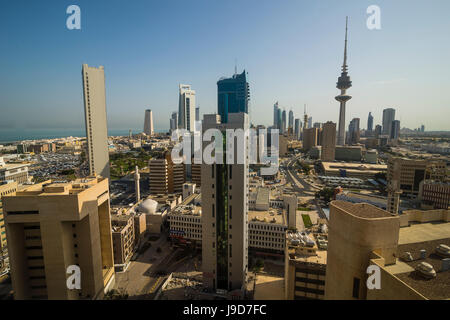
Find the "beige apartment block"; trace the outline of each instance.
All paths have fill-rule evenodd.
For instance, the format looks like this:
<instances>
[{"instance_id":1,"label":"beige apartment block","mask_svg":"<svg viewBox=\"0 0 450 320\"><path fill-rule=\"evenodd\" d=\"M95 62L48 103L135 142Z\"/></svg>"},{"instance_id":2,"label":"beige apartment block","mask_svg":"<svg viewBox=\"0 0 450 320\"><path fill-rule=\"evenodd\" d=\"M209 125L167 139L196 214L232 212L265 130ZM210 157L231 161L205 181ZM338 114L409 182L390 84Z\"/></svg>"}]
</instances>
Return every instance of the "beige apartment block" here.
<instances>
[{"instance_id":1,"label":"beige apartment block","mask_svg":"<svg viewBox=\"0 0 450 320\"><path fill-rule=\"evenodd\" d=\"M330 162L335 160L336 140L336 123L334 123L330 121L327 121L323 126L321 142L322 147L321 160L324 161Z\"/></svg>"},{"instance_id":2,"label":"beige apartment block","mask_svg":"<svg viewBox=\"0 0 450 320\"><path fill-rule=\"evenodd\" d=\"M107 127L106 104L105 81L104 69L103 65L98 68L90 67L86 64L82 65L82 72L84 103L85 119L86 135L88 148L87 153L89 161L89 169L91 175L97 174L105 178L110 178L110 170L108 144Z\"/></svg>"},{"instance_id":3,"label":"beige apartment block","mask_svg":"<svg viewBox=\"0 0 450 320\"><path fill-rule=\"evenodd\" d=\"M112 231L112 236L114 255L114 265L123 265L127 263L132 258L135 241L134 224L134 217L130 215L114 215L111 217Z\"/></svg>"},{"instance_id":4,"label":"beige apartment block","mask_svg":"<svg viewBox=\"0 0 450 320\"><path fill-rule=\"evenodd\" d=\"M325 295L326 300L342 299L346 300L357 299L367 299L367 290L365 284L367 276L367 271L372 253L375 250L385 258L386 263L394 263L399 236L400 221L398 216L394 216L387 212L372 205L363 203L353 204L345 201L335 200L330 203L330 215L328 239L327 260Z\"/></svg>"},{"instance_id":5,"label":"beige apartment block","mask_svg":"<svg viewBox=\"0 0 450 320\"><path fill-rule=\"evenodd\" d=\"M309 129L304 129L303 134L303 149L307 151L308 151L313 147L318 145L318 139L319 129L317 128L307 128Z\"/></svg>"},{"instance_id":6,"label":"beige apartment block","mask_svg":"<svg viewBox=\"0 0 450 320\"><path fill-rule=\"evenodd\" d=\"M30 186L17 192L15 196L4 196L3 202L11 270L12 285L15 299L93 299L102 298L104 294L115 282L111 228L108 180L97 177L76 180L71 183L43 183ZM66 282L68 278L67 267L77 264L81 270L81 289L68 289Z\"/></svg>"}]
</instances>

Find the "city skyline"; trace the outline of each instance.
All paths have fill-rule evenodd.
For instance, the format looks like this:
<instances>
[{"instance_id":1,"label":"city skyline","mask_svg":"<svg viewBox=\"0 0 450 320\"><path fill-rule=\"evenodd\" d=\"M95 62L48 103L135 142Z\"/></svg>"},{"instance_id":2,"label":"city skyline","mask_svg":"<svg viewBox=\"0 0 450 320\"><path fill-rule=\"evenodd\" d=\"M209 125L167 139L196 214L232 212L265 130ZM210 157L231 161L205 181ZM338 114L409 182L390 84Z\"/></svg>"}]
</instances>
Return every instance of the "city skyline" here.
<instances>
[{"instance_id":1,"label":"city skyline","mask_svg":"<svg viewBox=\"0 0 450 320\"><path fill-rule=\"evenodd\" d=\"M431 17L431 12L425 5L400 2L393 4L383 1L378 4L382 11L382 30L368 30L366 26L366 3L342 5L337 12L335 5L285 3L280 6L266 2L255 14L265 16L267 22L274 18L284 17L284 22L270 33L274 48L279 45L285 53L276 54L272 49L262 55L261 36L273 23L264 26L255 19L240 23L235 28L246 30L226 50L212 38L214 32L208 31L207 38L213 48L206 58L185 54L192 62L180 71L174 55L170 51L180 45L160 38L155 39L155 47L148 53L142 40L144 32L154 25L145 19L136 24L120 24L123 29L116 38L111 38L119 26L105 24L105 19L120 18L119 14L140 18L139 9L146 10L148 4L138 4L125 8L113 3L105 17L99 16L100 5L81 2L82 18L81 30L66 30L65 25L64 4L56 6L28 4L24 10L20 4L9 4L1 11L8 13L0 23L2 30L14 29L22 43L7 36L3 51L5 76L0 78L0 84L7 93L0 98L3 114L0 125L4 130L68 128L83 128L82 101L82 89L78 80L80 63L105 66L107 101L108 128L117 129L140 128L142 110L150 104L154 112L155 130L167 130L171 112L177 110L177 87L179 83L190 83L197 90L197 104L202 104L202 114L212 113L217 107L215 83L222 77L231 75L236 61L238 69L247 71L253 94L249 109L251 123L269 125L272 121L271 112L274 101L299 116L304 103L308 104L308 112L317 122L338 121L334 98L335 92L336 67L342 62L342 18L349 15L349 57L352 67L352 79L359 85L352 87L353 100L347 110L348 118L365 118L370 110L374 116L374 124L381 124L382 109L394 107L403 127L416 128L425 123L427 131L447 130L448 98L442 96L442 89L450 84L449 77L439 71L450 63L443 58L450 53L450 46L440 41L440 24L448 22ZM26 47L34 44L30 39L41 26L51 36L43 38L44 44L33 51ZM30 31L26 27L29 22L19 25L13 20L20 14L24 22L34 11L43 18L32 22L38 27ZM191 26L195 29L193 46L206 49L201 39L203 32L200 24ZM219 11L232 4L211 4L210 18L223 18ZM410 38L412 33L422 39L420 43L396 44L399 38ZM126 40L129 50L118 49L116 44L131 32L134 36ZM312 17L295 18L290 10L300 11L307 8ZM245 39L249 42L244 49L254 48L244 55L233 50L243 44ZM250 13L251 4L244 5L239 15ZM164 6L159 9L162 17L172 8ZM414 17L429 22L422 25L414 24ZM443 9L437 13L444 12L449 3L436 2ZM167 57L163 57L155 51L162 46ZM302 45L290 45L292 39L299 39ZM425 83L420 82L428 74L435 75ZM82 52L84 48L96 48L95 52ZM283 79L276 86L273 77ZM39 65L35 64L37 58L44 59ZM405 9L409 15L407 20L403 17ZM167 32L172 35L175 23ZM122 65L123 59L134 60ZM422 51L418 48L428 47L430 51ZM57 45L58 51L48 51ZM215 67L220 59L221 67ZM427 39L419 36L426 33ZM427 35L431 29L434 35Z\"/></svg>"}]
</instances>

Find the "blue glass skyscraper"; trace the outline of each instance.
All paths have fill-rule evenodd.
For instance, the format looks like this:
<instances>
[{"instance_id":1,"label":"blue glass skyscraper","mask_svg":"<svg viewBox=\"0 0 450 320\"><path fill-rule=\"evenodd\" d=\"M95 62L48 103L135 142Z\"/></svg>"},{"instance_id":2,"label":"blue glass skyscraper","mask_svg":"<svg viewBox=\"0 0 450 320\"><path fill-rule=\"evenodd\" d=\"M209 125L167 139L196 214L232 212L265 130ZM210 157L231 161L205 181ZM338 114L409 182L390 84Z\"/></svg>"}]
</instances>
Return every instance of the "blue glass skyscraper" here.
<instances>
[{"instance_id":1,"label":"blue glass skyscraper","mask_svg":"<svg viewBox=\"0 0 450 320\"><path fill-rule=\"evenodd\" d=\"M246 79L246 74L245 70L240 74L236 74L229 78L224 78L220 79L217 83L218 89L218 113L221 117L221 123L228 123L228 113L236 113L243 112L248 114L248 104L250 97L249 91L249 87L248 83Z\"/></svg>"}]
</instances>

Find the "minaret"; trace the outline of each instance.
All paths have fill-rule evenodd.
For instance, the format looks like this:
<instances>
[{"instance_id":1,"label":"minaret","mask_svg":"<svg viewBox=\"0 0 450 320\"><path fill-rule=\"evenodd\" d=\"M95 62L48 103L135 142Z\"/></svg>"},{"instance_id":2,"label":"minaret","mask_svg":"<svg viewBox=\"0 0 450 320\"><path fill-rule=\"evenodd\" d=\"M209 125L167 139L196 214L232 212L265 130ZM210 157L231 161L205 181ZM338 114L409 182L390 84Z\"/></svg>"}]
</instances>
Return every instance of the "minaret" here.
<instances>
[{"instance_id":1,"label":"minaret","mask_svg":"<svg viewBox=\"0 0 450 320\"><path fill-rule=\"evenodd\" d=\"M345 145L345 116L346 102L352 98L352 97L346 94L346 90L350 88L352 85L350 78L347 73L347 35L348 17L346 17L345 45L344 50L344 59L342 67L342 71L341 75L338 79L337 85L336 87L341 90L341 94L335 97L336 100L340 102L340 109L338 126L337 145Z\"/></svg>"},{"instance_id":2,"label":"minaret","mask_svg":"<svg viewBox=\"0 0 450 320\"><path fill-rule=\"evenodd\" d=\"M140 178L139 169L137 165L135 168L135 172L134 176L135 180L135 189L136 203L138 203L140 199Z\"/></svg>"}]
</instances>

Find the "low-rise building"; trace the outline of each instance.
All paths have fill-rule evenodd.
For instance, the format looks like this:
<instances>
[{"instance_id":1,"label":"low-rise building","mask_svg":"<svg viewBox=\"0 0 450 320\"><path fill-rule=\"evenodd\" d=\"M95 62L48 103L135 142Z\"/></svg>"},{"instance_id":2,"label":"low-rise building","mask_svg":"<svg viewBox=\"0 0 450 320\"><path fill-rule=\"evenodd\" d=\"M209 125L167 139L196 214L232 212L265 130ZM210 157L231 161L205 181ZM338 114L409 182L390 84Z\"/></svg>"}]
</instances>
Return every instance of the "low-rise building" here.
<instances>
[{"instance_id":1,"label":"low-rise building","mask_svg":"<svg viewBox=\"0 0 450 320\"><path fill-rule=\"evenodd\" d=\"M132 215L116 215L111 215L112 234L114 257L114 263L117 271L122 271L126 266L132 256L134 251L135 237L134 219Z\"/></svg>"}]
</instances>

